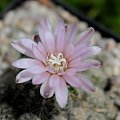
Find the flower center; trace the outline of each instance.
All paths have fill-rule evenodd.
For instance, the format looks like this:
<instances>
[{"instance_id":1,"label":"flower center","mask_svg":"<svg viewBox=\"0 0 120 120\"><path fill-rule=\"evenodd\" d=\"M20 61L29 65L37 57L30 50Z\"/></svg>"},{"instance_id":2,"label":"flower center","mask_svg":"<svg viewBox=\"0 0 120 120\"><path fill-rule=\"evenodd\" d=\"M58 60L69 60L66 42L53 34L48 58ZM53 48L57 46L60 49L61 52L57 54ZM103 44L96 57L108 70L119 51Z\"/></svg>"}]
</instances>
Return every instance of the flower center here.
<instances>
[{"instance_id":1,"label":"flower center","mask_svg":"<svg viewBox=\"0 0 120 120\"><path fill-rule=\"evenodd\" d=\"M50 58L47 59L47 63L52 69L55 73L61 72L65 70L67 67L67 62L62 53L60 53L56 55L51 54Z\"/></svg>"}]
</instances>

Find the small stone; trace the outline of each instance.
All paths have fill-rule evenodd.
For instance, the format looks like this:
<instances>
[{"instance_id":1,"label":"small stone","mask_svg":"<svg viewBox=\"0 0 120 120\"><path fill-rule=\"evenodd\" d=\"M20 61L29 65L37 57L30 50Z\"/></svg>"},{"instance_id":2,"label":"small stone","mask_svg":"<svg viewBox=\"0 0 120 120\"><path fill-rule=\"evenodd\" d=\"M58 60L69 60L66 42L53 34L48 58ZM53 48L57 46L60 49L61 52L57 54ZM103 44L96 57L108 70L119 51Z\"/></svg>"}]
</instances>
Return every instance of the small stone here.
<instances>
[{"instance_id":1,"label":"small stone","mask_svg":"<svg viewBox=\"0 0 120 120\"><path fill-rule=\"evenodd\" d=\"M6 104L0 104L0 120L14 120L12 113L12 108L10 107Z\"/></svg>"},{"instance_id":2,"label":"small stone","mask_svg":"<svg viewBox=\"0 0 120 120\"><path fill-rule=\"evenodd\" d=\"M78 27L81 32L87 29L88 28L88 24L82 21L80 21L78 25Z\"/></svg>"},{"instance_id":3,"label":"small stone","mask_svg":"<svg viewBox=\"0 0 120 120\"><path fill-rule=\"evenodd\" d=\"M120 99L116 99L115 101L115 105L120 109Z\"/></svg>"},{"instance_id":4,"label":"small stone","mask_svg":"<svg viewBox=\"0 0 120 120\"><path fill-rule=\"evenodd\" d=\"M61 115L57 115L59 116L55 116L54 119L55 120L69 120L67 119L63 116Z\"/></svg>"},{"instance_id":5,"label":"small stone","mask_svg":"<svg viewBox=\"0 0 120 120\"><path fill-rule=\"evenodd\" d=\"M116 60L118 59L114 60L113 75L117 76L120 75L120 60Z\"/></svg>"},{"instance_id":6,"label":"small stone","mask_svg":"<svg viewBox=\"0 0 120 120\"><path fill-rule=\"evenodd\" d=\"M7 25L11 25L11 22L12 24L15 18L15 14L16 15L15 11L9 11L6 15L4 19L4 23Z\"/></svg>"},{"instance_id":7,"label":"small stone","mask_svg":"<svg viewBox=\"0 0 120 120\"><path fill-rule=\"evenodd\" d=\"M116 119L114 120L120 120L120 111L117 115Z\"/></svg>"},{"instance_id":8,"label":"small stone","mask_svg":"<svg viewBox=\"0 0 120 120\"><path fill-rule=\"evenodd\" d=\"M29 19L21 18L17 23L17 27L18 27L24 31L28 33L31 33L32 32L35 25L34 26L34 22Z\"/></svg>"},{"instance_id":9,"label":"small stone","mask_svg":"<svg viewBox=\"0 0 120 120\"><path fill-rule=\"evenodd\" d=\"M42 120L37 116L36 115L29 113L27 113L21 116L20 117L18 120Z\"/></svg>"},{"instance_id":10,"label":"small stone","mask_svg":"<svg viewBox=\"0 0 120 120\"><path fill-rule=\"evenodd\" d=\"M114 39L110 38L112 39L108 39L107 41L106 48L107 50L111 50L115 48L116 47L116 43Z\"/></svg>"},{"instance_id":11,"label":"small stone","mask_svg":"<svg viewBox=\"0 0 120 120\"><path fill-rule=\"evenodd\" d=\"M4 23L1 19L0 21L0 28L1 30L4 26Z\"/></svg>"}]
</instances>

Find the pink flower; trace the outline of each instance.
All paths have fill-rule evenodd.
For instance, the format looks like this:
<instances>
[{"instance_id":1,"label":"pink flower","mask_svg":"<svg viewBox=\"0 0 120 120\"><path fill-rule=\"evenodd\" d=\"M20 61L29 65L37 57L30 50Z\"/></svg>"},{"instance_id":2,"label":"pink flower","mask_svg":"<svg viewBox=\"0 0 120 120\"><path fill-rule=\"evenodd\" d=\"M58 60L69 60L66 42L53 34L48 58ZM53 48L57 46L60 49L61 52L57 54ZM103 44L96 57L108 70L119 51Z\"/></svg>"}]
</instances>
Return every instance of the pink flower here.
<instances>
[{"instance_id":1,"label":"pink flower","mask_svg":"<svg viewBox=\"0 0 120 120\"><path fill-rule=\"evenodd\" d=\"M62 19L59 20L54 31L51 27L51 26L47 20L46 19L41 21L39 28L39 36L35 36L35 42L31 40L27 39L22 39L19 41L15 41L11 43L14 48L23 54L27 55L28 56L32 58L26 58L20 59L11 64L15 67L23 69L16 77L16 82L18 83L22 83L28 81L32 79L32 84L37 85L42 84L40 88L40 93L43 97L48 98L52 97L55 94L56 99L61 108L65 107L67 103L68 95L68 91L67 84L68 84L76 88L80 88L85 90L88 91L94 91L95 89L91 81L90 81L85 77L82 75L82 71L85 71L92 68L96 68L100 67L101 63L99 61L89 58L99 53L101 50L100 48L96 46L92 46L91 43L90 39L92 38L94 32L94 28L90 28L83 32L78 36L77 35L77 25L73 24L67 27L66 28Z\"/></svg>"}]
</instances>

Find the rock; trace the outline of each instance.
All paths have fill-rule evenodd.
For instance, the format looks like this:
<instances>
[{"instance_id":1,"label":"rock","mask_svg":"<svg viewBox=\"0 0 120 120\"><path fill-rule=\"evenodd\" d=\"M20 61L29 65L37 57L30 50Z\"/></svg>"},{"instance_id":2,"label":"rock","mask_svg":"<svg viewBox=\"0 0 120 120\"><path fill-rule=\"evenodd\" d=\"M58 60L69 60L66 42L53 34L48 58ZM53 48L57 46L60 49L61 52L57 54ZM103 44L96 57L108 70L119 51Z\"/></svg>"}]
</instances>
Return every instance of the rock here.
<instances>
[{"instance_id":1,"label":"rock","mask_svg":"<svg viewBox=\"0 0 120 120\"><path fill-rule=\"evenodd\" d=\"M120 99L115 99L115 104L120 110Z\"/></svg>"},{"instance_id":2,"label":"rock","mask_svg":"<svg viewBox=\"0 0 120 120\"><path fill-rule=\"evenodd\" d=\"M37 116L33 114L27 113L21 116L20 117L18 120L42 120Z\"/></svg>"},{"instance_id":3,"label":"rock","mask_svg":"<svg viewBox=\"0 0 120 120\"><path fill-rule=\"evenodd\" d=\"M4 26L4 23L1 19L0 21L0 28L1 30Z\"/></svg>"},{"instance_id":4,"label":"rock","mask_svg":"<svg viewBox=\"0 0 120 120\"><path fill-rule=\"evenodd\" d=\"M61 115L57 115L59 116L55 116L54 119L55 120L69 120L67 119L63 116Z\"/></svg>"},{"instance_id":5,"label":"rock","mask_svg":"<svg viewBox=\"0 0 120 120\"><path fill-rule=\"evenodd\" d=\"M120 120L120 111L117 115L116 119L114 120Z\"/></svg>"},{"instance_id":6,"label":"rock","mask_svg":"<svg viewBox=\"0 0 120 120\"><path fill-rule=\"evenodd\" d=\"M0 120L15 120L13 117L12 112L12 108L10 107L6 104L0 104Z\"/></svg>"},{"instance_id":7,"label":"rock","mask_svg":"<svg viewBox=\"0 0 120 120\"><path fill-rule=\"evenodd\" d=\"M81 20L78 24L78 27L80 31L81 32L87 29L88 28L88 24L82 21Z\"/></svg>"},{"instance_id":8,"label":"rock","mask_svg":"<svg viewBox=\"0 0 120 120\"><path fill-rule=\"evenodd\" d=\"M112 39L108 39L107 41L106 48L108 50L112 50L116 47L116 43L115 40L111 38Z\"/></svg>"},{"instance_id":9,"label":"rock","mask_svg":"<svg viewBox=\"0 0 120 120\"><path fill-rule=\"evenodd\" d=\"M12 24L15 18L16 12L14 11L9 11L4 18L4 23L7 25L11 25L11 22Z\"/></svg>"}]
</instances>

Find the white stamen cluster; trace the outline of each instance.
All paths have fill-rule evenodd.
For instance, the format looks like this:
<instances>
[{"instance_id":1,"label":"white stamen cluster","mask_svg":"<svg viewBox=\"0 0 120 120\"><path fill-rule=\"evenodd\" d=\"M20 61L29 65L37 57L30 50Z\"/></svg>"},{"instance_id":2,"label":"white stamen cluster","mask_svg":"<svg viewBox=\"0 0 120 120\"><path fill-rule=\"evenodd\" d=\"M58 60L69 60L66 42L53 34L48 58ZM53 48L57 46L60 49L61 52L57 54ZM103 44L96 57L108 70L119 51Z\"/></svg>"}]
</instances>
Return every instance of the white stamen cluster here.
<instances>
[{"instance_id":1,"label":"white stamen cluster","mask_svg":"<svg viewBox=\"0 0 120 120\"><path fill-rule=\"evenodd\" d=\"M52 69L55 73L61 72L65 70L67 67L67 62L62 53L60 53L56 55L51 54L50 58L48 60L47 58L47 63Z\"/></svg>"}]
</instances>

